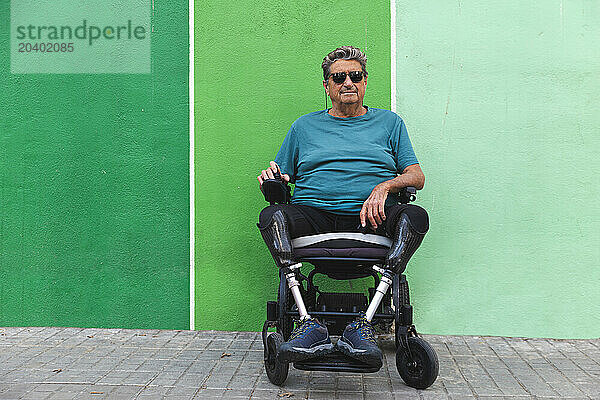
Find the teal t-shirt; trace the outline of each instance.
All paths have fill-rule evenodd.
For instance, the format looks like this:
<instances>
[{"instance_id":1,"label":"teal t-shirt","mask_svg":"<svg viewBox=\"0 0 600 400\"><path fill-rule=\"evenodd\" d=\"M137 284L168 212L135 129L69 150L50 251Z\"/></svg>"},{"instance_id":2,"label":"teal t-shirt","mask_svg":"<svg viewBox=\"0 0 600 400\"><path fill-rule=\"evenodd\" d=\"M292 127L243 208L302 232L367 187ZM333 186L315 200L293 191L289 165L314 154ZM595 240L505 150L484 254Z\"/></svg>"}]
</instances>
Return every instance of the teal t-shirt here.
<instances>
[{"instance_id":1,"label":"teal t-shirt","mask_svg":"<svg viewBox=\"0 0 600 400\"><path fill-rule=\"evenodd\" d=\"M403 120L396 114L388 110L368 108L365 115L349 118L332 117L325 109L299 117L292 125L275 159L282 172L290 175L291 181L295 186L292 203L312 206L319 209L341 214L352 214L359 213L363 204L375 186L398 175L408 166L419 163L415 155ZM386 201L389 205L399 202L397 195L391 194Z\"/></svg>"}]
</instances>

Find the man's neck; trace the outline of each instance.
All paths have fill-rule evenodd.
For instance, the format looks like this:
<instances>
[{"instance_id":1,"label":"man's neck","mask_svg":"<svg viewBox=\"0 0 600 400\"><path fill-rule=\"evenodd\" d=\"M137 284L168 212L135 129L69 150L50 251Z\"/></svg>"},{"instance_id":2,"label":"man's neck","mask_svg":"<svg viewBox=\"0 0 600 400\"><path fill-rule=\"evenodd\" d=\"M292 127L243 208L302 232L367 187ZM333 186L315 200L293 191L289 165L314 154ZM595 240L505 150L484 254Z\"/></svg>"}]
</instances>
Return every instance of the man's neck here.
<instances>
[{"instance_id":1,"label":"man's neck","mask_svg":"<svg viewBox=\"0 0 600 400\"><path fill-rule=\"evenodd\" d=\"M329 114L335 117L346 118L355 117L364 115L367 111L365 107L361 104L345 104L334 104L330 110L329 109Z\"/></svg>"}]
</instances>

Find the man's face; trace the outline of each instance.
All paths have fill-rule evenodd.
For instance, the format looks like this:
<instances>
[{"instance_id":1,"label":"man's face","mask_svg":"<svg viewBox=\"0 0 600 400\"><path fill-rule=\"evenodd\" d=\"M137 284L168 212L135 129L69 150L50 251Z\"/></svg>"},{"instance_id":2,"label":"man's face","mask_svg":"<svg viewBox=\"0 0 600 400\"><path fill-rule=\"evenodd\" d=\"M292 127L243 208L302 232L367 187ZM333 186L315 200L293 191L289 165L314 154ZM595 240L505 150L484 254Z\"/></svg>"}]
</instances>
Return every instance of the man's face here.
<instances>
[{"instance_id":1,"label":"man's face","mask_svg":"<svg viewBox=\"0 0 600 400\"><path fill-rule=\"evenodd\" d=\"M362 68L359 62L355 60L337 60L330 66L330 76L323 84L328 95L334 104L362 104L365 93L367 81L367 77L365 75L361 81L356 83L352 82L348 73L352 71L362 71ZM345 82L338 84L332 80L331 75L338 72L347 72Z\"/></svg>"}]
</instances>

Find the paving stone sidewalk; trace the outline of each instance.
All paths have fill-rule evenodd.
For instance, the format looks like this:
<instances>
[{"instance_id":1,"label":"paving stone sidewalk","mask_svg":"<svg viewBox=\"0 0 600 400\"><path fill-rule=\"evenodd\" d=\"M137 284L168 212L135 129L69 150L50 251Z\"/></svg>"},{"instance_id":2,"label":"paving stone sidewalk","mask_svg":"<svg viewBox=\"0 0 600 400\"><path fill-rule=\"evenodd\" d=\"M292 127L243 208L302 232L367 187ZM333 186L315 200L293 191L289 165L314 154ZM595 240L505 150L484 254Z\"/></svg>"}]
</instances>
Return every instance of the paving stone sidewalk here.
<instances>
[{"instance_id":1,"label":"paving stone sidewalk","mask_svg":"<svg viewBox=\"0 0 600 400\"><path fill-rule=\"evenodd\" d=\"M433 386L422 392L405 386L396 371L393 341L388 337L379 340L385 352L385 365L379 372L372 374L349 374L300 371L292 368L284 386L280 389L269 382L264 371L261 335L253 332L181 331L105 329L48 328L0 328L0 399L211 399L215 398L248 399L492 399L600 399L600 340L563 340L462 336L424 336L434 347L440 359L440 374Z\"/></svg>"}]
</instances>

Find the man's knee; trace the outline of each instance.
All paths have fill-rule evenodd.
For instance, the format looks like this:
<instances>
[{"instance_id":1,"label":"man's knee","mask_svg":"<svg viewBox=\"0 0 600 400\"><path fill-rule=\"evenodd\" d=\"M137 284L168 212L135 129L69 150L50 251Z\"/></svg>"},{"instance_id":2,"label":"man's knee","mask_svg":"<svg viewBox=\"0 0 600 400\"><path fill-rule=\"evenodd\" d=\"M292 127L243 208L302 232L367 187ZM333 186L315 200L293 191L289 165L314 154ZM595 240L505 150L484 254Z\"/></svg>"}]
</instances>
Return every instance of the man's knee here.
<instances>
[{"instance_id":1,"label":"man's knee","mask_svg":"<svg viewBox=\"0 0 600 400\"><path fill-rule=\"evenodd\" d=\"M264 228L270 224L273 215L276 211L281 210L286 218L285 205L276 204L265 207L260 213L259 216L259 228Z\"/></svg>"},{"instance_id":2,"label":"man's knee","mask_svg":"<svg viewBox=\"0 0 600 400\"><path fill-rule=\"evenodd\" d=\"M388 216L389 225L387 227L387 232L391 235L395 232L395 228L402 214L406 215L412 228L419 233L425 234L429 228L429 218L425 209L417 205L410 204L408 205L399 205L395 206L390 210L392 215Z\"/></svg>"},{"instance_id":3,"label":"man's knee","mask_svg":"<svg viewBox=\"0 0 600 400\"><path fill-rule=\"evenodd\" d=\"M415 230L420 233L426 233L429 228L429 218L426 210L419 206L415 205L409 205L408 208L403 211L408 217L410 223Z\"/></svg>"}]
</instances>

